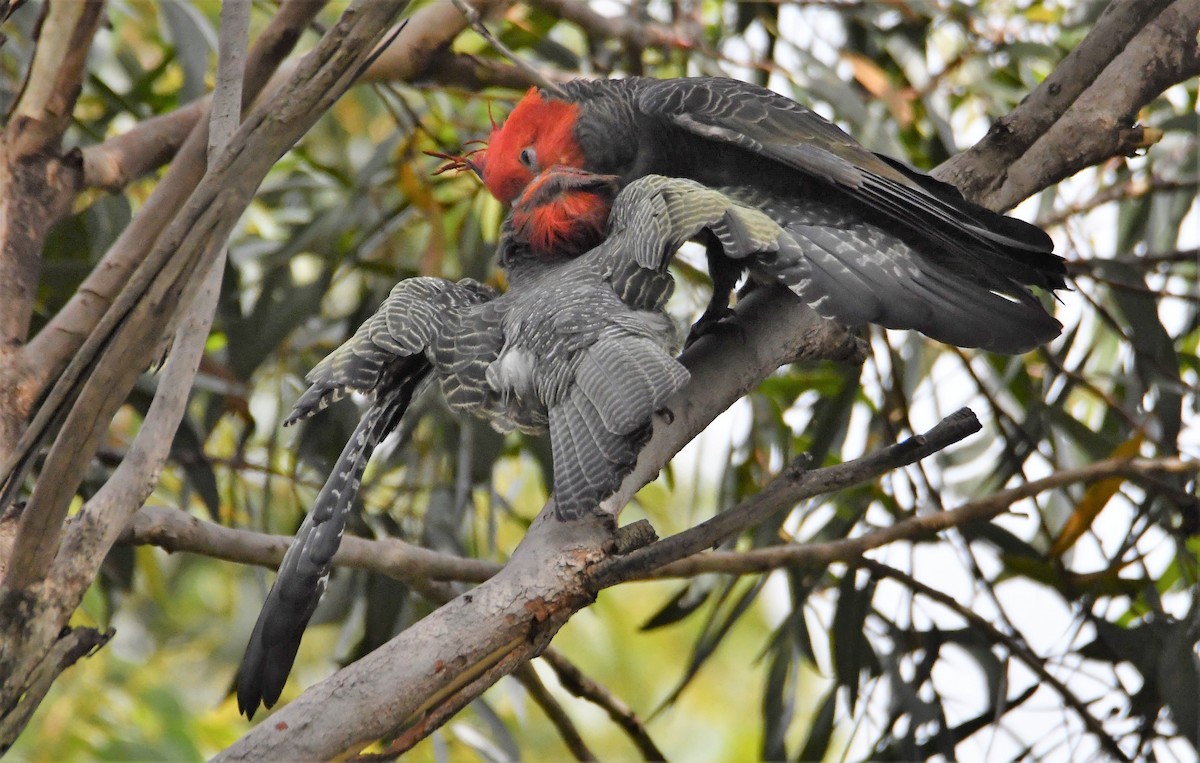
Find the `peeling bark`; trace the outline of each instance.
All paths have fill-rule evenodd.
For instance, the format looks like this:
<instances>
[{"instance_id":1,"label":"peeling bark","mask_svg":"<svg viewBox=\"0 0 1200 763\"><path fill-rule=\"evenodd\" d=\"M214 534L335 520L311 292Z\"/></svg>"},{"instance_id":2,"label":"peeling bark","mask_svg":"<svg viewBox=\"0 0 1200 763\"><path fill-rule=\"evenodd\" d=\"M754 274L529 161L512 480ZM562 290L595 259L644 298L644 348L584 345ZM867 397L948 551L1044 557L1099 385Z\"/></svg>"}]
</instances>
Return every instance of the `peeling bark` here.
<instances>
[{"instance_id":1,"label":"peeling bark","mask_svg":"<svg viewBox=\"0 0 1200 763\"><path fill-rule=\"evenodd\" d=\"M0 139L0 463L9 455L36 394L33 383L36 371L19 350L27 339L41 268L42 250L47 230L68 212L82 184L82 157L75 149L62 155L62 139L81 88L83 71L91 41L103 15L103 2L78 3L71 0L56 0L47 5L40 26L38 45L23 89Z\"/></svg>"}]
</instances>

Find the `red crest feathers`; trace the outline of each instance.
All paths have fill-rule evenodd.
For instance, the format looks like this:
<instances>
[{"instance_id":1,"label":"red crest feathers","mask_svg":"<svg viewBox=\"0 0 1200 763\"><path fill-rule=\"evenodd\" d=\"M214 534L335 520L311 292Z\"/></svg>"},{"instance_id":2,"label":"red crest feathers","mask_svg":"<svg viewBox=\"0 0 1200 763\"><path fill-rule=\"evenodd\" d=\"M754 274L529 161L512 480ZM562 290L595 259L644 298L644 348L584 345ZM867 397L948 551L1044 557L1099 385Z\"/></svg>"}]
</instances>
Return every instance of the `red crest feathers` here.
<instances>
[{"instance_id":1,"label":"red crest feathers","mask_svg":"<svg viewBox=\"0 0 1200 763\"><path fill-rule=\"evenodd\" d=\"M579 105L551 98L543 98L538 88L531 88L502 125L492 132L486 151L478 162L484 183L495 197L503 203L510 204L532 180L536 171L559 165L583 168L584 156L574 138L574 127L579 114ZM533 170L521 163L520 156L525 148L533 148L537 166Z\"/></svg>"},{"instance_id":2,"label":"red crest feathers","mask_svg":"<svg viewBox=\"0 0 1200 763\"><path fill-rule=\"evenodd\" d=\"M517 239L524 242L535 252L546 255L574 257L598 245L603 239L616 187L616 178L572 170L552 169L541 174L529 185L514 206L512 220Z\"/></svg>"}]
</instances>

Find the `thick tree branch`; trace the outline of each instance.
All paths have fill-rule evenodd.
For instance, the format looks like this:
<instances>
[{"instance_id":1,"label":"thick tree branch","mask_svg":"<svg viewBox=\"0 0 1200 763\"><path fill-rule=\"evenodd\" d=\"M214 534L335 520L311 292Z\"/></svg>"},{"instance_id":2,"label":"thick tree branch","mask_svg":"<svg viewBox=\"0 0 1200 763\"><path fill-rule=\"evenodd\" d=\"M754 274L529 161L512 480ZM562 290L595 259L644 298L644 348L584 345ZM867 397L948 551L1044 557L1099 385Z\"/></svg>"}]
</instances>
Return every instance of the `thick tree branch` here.
<instances>
[{"instance_id":1,"label":"thick tree branch","mask_svg":"<svg viewBox=\"0 0 1200 763\"><path fill-rule=\"evenodd\" d=\"M1113 156L1127 154L1149 142L1143 128L1133 125L1138 110L1167 88L1200 72L1200 53L1195 32L1200 26L1200 0L1114 0L1088 36L1022 104L996 123L982 142L942 164L933 174L961 189L966 196L994 209L1004 209L1078 171Z\"/></svg>"},{"instance_id":2,"label":"thick tree branch","mask_svg":"<svg viewBox=\"0 0 1200 763\"><path fill-rule=\"evenodd\" d=\"M1003 181L1003 173L991 172L992 167L1006 168L1029 149L1092 84L1104 69L1149 22L1171 4L1174 0L1113 0L1081 43L1063 59L1051 74L1010 113L997 121L982 141L943 164L946 179L970 197L981 198L995 190ZM982 155L990 158L986 167L978 165L975 158Z\"/></svg>"},{"instance_id":3,"label":"thick tree branch","mask_svg":"<svg viewBox=\"0 0 1200 763\"><path fill-rule=\"evenodd\" d=\"M81 89L82 76L93 37L103 15L103 2L79 3L68 0L52 0L46 6L41 20L35 53L25 84L11 116L12 121L23 123L16 131L18 139L12 144L18 154L33 154L57 148L70 121L76 100Z\"/></svg>"},{"instance_id":4,"label":"thick tree branch","mask_svg":"<svg viewBox=\"0 0 1200 763\"><path fill-rule=\"evenodd\" d=\"M0 677L0 713L13 712L24 692L26 681L83 595L99 564L136 507L91 506L79 515L79 525L63 546L52 576L45 574L54 557L66 509L112 413L127 394L141 368L147 348L155 344L163 328L161 318L176 304L193 274L211 264L229 232L271 166L344 91L378 39L404 5L404 0L356 0L302 63L278 102L260 107L247 120L161 239L87 342L30 429L31 441L25 444L25 458L62 411L69 410L64 431L47 456L46 471L55 478L39 480L21 519L16 546L0 597ZM19 464L6 464L5 476L19 475Z\"/></svg>"},{"instance_id":5,"label":"thick tree branch","mask_svg":"<svg viewBox=\"0 0 1200 763\"><path fill-rule=\"evenodd\" d=\"M217 760L325 759L360 749L374 740L395 733L399 749L426 735L502 676L541 651L570 615L592 601L583 584L585 567L603 556L602 546L609 533L598 519L566 525L543 511L505 567L497 575L470 592L457 597L395 637L389 643L302 694L218 756Z\"/></svg>"},{"instance_id":6,"label":"thick tree branch","mask_svg":"<svg viewBox=\"0 0 1200 763\"><path fill-rule=\"evenodd\" d=\"M221 755L220 760L253 760L264 755L288 758L324 758L359 749L377 738L398 733L399 748L425 736L485 690L489 683L540 652L571 615L594 600L587 570L606 556L612 523L598 516L570 524L555 520L551 502L537 518L508 563L497 575L434 612L371 654L311 688ZM712 335L702 338L683 356L693 377L687 388L668 403L672 421L656 419L650 444L643 450L635 470L605 506L610 517L686 443L732 403L780 365L798 356L823 357L855 355L859 345L841 328L818 317L786 290L760 289L739 303L736 314L746 339Z\"/></svg>"},{"instance_id":7,"label":"thick tree branch","mask_svg":"<svg viewBox=\"0 0 1200 763\"><path fill-rule=\"evenodd\" d=\"M158 183L150 197L65 306L27 346L24 356L37 359L38 377L34 395L40 394L44 385L57 378L133 275L169 224L173 220L205 173L208 135L208 99L196 114L195 129L191 131L163 180ZM243 110L258 95L280 63L293 48L300 35L324 3L312 0L286 0L256 41L249 54L243 80Z\"/></svg>"},{"instance_id":8,"label":"thick tree branch","mask_svg":"<svg viewBox=\"0 0 1200 763\"><path fill-rule=\"evenodd\" d=\"M31 676L25 695L16 710L0 717L0 755L6 753L27 724L58 676L81 658L90 655L107 643L116 632L110 629L104 632L85 627L64 629Z\"/></svg>"},{"instance_id":9,"label":"thick tree branch","mask_svg":"<svg viewBox=\"0 0 1200 763\"><path fill-rule=\"evenodd\" d=\"M68 211L79 189L78 152L61 155L61 143L79 93L88 51L105 9L102 2L79 3L72 0L55 0L45 5L39 37L24 89L0 137L0 370L0 463L8 456L19 434L24 417L36 397L36 364L19 350L27 337L41 270L43 243L52 224Z\"/></svg>"},{"instance_id":10,"label":"thick tree branch","mask_svg":"<svg viewBox=\"0 0 1200 763\"><path fill-rule=\"evenodd\" d=\"M1157 141L1161 134L1136 124L1138 111L1167 88L1200 73L1200 45L1196 33L1200 26L1200 0L1177 0L1150 23L1102 73L1091 88L1077 99L1063 117L1010 166L999 189L989 201L1005 209L1036 190L1048 186L1111 157L1128 155ZM1088 140L1080 141L1080 135L1087 136Z\"/></svg>"},{"instance_id":11,"label":"thick tree branch","mask_svg":"<svg viewBox=\"0 0 1200 763\"><path fill-rule=\"evenodd\" d=\"M156 483L183 415L213 320L224 268L225 248L223 240L214 238L210 246L218 246L219 252L185 310L152 402L129 452L110 479L84 508L83 512L95 512L100 505L113 523L121 523L146 500ZM250 11L250 0L222 0L218 68L208 150L210 169L216 166L218 157L232 137L240 121L241 96ZM24 714L30 712L31 697L28 692L20 705Z\"/></svg>"}]
</instances>

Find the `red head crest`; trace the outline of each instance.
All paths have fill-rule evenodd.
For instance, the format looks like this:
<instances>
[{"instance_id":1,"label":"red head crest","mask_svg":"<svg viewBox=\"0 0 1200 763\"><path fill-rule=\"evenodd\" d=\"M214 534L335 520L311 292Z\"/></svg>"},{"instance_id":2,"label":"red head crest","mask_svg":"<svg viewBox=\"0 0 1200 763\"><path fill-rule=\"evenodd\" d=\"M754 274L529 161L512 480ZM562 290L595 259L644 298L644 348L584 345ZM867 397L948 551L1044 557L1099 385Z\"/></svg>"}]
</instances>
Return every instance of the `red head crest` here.
<instances>
[{"instance_id":1,"label":"red head crest","mask_svg":"<svg viewBox=\"0 0 1200 763\"><path fill-rule=\"evenodd\" d=\"M551 98L543 98L538 88L531 88L517 105L502 126L492 131L486 150L477 162L484 184L501 203L511 204L539 171L559 165L583 168L584 156L574 137L574 129L580 110L578 105Z\"/></svg>"},{"instance_id":2,"label":"red head crest","mask_svg":"<svg viewBox=\"0 0 1200 763\"><path fill-rule=\"evenodd\" d=\"M558 256L576 256L596 246L603 240L609 215L618 187L618 177L596 174L563 166L550 168L533 179L513 207L512 222L516 237L537 253Z\"/></svg>"}]
</instances>

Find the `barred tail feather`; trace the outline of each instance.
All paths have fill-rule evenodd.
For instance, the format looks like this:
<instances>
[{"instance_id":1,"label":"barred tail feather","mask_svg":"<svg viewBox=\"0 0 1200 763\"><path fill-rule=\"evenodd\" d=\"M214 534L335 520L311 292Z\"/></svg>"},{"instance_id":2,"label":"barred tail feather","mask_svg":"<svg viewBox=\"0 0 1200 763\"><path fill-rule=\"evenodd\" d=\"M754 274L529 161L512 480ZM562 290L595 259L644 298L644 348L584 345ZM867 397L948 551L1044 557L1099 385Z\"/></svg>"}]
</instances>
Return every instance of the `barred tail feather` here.
<instances>
[{"instance_id":1,"label":"barred tail feather","mask_svg":"<svg viewBox=\"0 0 1200 763\"><path fill-rule=\"evenodd\" d=\"M261 703L270 709L278 700L295 659L303 632L325 588L334 554L337 550L367 463L374 449L398 424L408 407L415 391L430 369L426 366L421 373L411 374L388 387L362 418L340 456L286 554L251 635L239 670L237 689L239 710L251 719Z\"/></svg>"}]
</instances>

